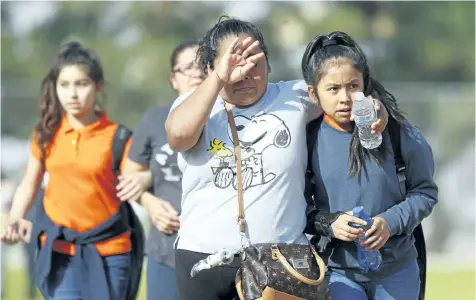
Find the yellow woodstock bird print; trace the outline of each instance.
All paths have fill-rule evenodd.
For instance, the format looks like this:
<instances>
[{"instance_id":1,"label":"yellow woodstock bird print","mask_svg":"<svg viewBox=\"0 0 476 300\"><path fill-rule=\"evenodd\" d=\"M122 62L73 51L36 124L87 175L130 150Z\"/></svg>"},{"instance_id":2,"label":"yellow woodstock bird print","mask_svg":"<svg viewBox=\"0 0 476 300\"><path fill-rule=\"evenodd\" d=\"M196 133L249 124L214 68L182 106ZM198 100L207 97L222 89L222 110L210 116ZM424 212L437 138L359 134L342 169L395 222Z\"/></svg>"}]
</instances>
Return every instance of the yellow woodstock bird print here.
<instances>
[{"instance_id":1,"label":"yellow woodstock bird print","mask_svg":"<svg viewBox=\"0 0 476 300\"><path fill-rule=\"evenodd\" d=\"M228 148L226 147L224 142L216 138L214 138L210 143L210 149L206 149L210 154L214 154L220 161L219 167L214 167L212 167L212 171L214 175L215 174L218 168L223 167L227 167L228 165L229 164L224 161L225 158L233 156L233 152Z\"/></svg>"}]
</instances>

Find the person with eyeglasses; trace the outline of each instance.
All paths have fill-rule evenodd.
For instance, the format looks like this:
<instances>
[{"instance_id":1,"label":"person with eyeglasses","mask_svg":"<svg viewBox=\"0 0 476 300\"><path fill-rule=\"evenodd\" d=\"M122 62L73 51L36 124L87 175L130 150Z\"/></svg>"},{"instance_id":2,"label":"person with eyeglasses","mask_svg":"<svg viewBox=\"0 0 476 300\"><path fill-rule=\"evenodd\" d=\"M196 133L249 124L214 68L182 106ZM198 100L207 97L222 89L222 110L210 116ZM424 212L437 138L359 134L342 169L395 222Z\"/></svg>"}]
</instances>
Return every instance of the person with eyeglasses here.
<instances>
[{"instance_id":1,"label":"person with eyeglasses","mask_svg":"<svg viewBox=\"0 0 476 300\"><path fill-rule=\"evenodd\" d=\"M200 67L208 76L195 90L176 99L165 124L168 143L172 149L179 152L178 161L183 174L182 187L183 191L180 220L180 230L175 249L176 266L175 272L181 300L201 299L214 300L234 299L239 294L234 283L241 259L234 259L231 263L204 270L191 278L191 270L196 263L223 248L237 254L245 244L272 243L309 244L308 240L303 233L308 222L314 225L314 220L306 214L307 204L304 195L307 154L305 129L308 122L321 115L323 111L309 100L306 83L300 80L272 83L267 82L270 69L267 48L261 31L252 23L233 18L222 16L201 40L197 56ZM238 187L241 183L243 189L245 222L238 218ZM386 111L383 106L378 120L372 125L375 131L382 132L386 126ZM241 150L241 166L237 167L233 139ZM237 223L245 224L245 237L243 241ZM241 169L243 173L239 179L236 173Z\"/></svg>"},{"instance_id":2,"label":"person with eyeglasses","mask_svg":"<svg viewBox=\"0 0 476 300\"><path fill-rule=\"evenodd\" d=\"M198 47L198 41L190 40L191 41L186 41L178 45L174 50L171 56L172 71L169 78L171 85L178 95L181 95L197 87L204 79L204 73L199 68L196 62L196 54Z\"/></svg>"},{"instance_id":3,"label":"person with eyeglasses","mask_svg":"<svg viewBox=\"0 0 476 300\"><path fill-rule=\"evenodd\" d=\"M154 107L146 113L134 133L132 142L125 168L128 173L123 176L119 185L119 195L123 201L136 200L148 211L152 223L147 241L146 252L148 256L147 271L147 299L164 299L171 300L178 299L178 293L175 278L175 261L173 246L180 226L179 219L182 190L181 186L182 174L177 165L177 155L167 143L164 124L170 110L170 106L165 107ZM198 67L195 61L199 41L187 40L178 45L171 54L171 72L168 81L179 96L197 87L204 79L204 74ZM144 173L151 175L152 190L141 195L134 182L137 177L143 176Z\"/></svg>"}]
</instances>

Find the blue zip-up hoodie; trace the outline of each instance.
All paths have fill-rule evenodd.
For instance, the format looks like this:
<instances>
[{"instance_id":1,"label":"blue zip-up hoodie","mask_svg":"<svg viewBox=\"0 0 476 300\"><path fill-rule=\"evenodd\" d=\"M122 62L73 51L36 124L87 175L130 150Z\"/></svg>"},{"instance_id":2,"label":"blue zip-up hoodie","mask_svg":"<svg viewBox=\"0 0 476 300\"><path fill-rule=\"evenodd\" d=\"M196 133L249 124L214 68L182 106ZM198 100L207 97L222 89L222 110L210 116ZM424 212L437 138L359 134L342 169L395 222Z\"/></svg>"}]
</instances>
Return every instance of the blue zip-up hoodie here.
<instances>
[{"instance_id":1,"label":"blue zip-up hoodie","mask_svg":"<svg viewBox=\"0 0 476 300\"><path fill-rule=\"evenodd\" d=\"M131 237L132 249L130 253L131 257L131 267L127 295L127 300L131 300L136 299L139 286L142 268L144 249L144 234L142 225L128 202L122 203L118 212L95 228L86 232L80 233L70 229L58 226L52 222L46 214L42 214L42 218L38 220L34 234L32 236L39 238L41 234L46 233L47 237L45 244L39 250L36 271L36 282L44 298L48 299L48 278L51 269L53 249L53 240L60 239L75 244L76 254L74 258L77 269L81 274L81 293L83 299L94 300L115 300L110 298L108 285L103 262L100 255L93 244L102 241L106 240L121 234L127 231L131 231Z\"/></svg>"},{"instance_id":2,"label":"blue zip-up hoodie","mask_svg":"<svg viewBox=\"0 0 476 300\"><path fill-rule=\"evenodd\" d=\"M390 238L381 250L383 263L378 271L365 273L360 270L357 260L357 249L354 242L339 242L329 258L328 267L335 272L339 272L357 281L365 281L388 276L404 267L417 256L412 233L416 226L426 217L430 214L438 198L438 189L433 179L434 171L434 162L431 148L421 134L418 129L407 122L401 129L401 140L402 158L406 167L406 177L407 195L401 195L398 179L395 168L395 164L391 142L387 130L383 135L383 142L388 150L388 154L385 160L379 166L374 160L366 160L360 176L349 177L349 147L352 133L337 130L324 121L322 121L321 126L317 134L317 142L314 151L312 166L315 177L315 187L314 196L316 207L319 211L328 212L350 211L357 206L363 206L366 213L373 217L377 216L381 217L389 224Z\"/></svg>"}]
</instances>

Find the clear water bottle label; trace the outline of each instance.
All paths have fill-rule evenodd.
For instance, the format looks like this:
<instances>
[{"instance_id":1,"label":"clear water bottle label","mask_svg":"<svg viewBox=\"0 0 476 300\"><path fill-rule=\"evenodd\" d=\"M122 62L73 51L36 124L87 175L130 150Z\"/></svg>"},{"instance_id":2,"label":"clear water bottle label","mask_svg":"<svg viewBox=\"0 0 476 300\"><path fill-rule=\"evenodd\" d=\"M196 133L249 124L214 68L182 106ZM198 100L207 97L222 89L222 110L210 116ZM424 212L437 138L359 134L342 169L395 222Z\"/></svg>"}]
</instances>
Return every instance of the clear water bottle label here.
<instances>
[{"instance_id":1,"label":"clear water bottle label","mask_svg":"<svg viewBox=\"0 0 476 300\"><path fill-rule=\"evenodd\" d=\"M369 108L369 113L368 113L361 115L354 115L354 120L357 125L369 125L373 123L376 119L377 115L375 108L374 107L371 111Z\"/></svg>"}]
</instances>

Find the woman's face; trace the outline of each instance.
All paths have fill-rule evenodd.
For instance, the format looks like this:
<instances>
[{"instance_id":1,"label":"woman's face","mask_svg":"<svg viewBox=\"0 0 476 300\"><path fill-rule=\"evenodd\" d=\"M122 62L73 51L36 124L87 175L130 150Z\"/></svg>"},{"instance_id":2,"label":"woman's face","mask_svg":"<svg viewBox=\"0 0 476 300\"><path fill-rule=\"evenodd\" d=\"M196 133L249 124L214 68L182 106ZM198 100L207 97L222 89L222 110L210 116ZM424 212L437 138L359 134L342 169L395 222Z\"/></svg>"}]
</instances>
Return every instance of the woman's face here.
<instances>
[{"instance_id":1,"label":"woman's face","mask_svg":"<svg viewBox=\"0 0 476 300\"><path fill-rule=\"evenodd\" d=\"M324 64L326 69L321 79L314 83L314 87L310 85L308 87L309 96L315 103L320 105L325 113L340 125L347 126L350 121L353 99L353 94L357 92L363 92L363 77L361 72L354 67L348 59L344 58L337 58Z\"/></svg>"},{"instance_id":2,"label":"woman's face","mask_svg":"<svg viewBox=\"0 0 476 300\"><path fill-rule=\"evenodd\" d=\"M66 113L77 118L81 118L89 114L94 112L94 108L96 101L96 93L100 87L92 80L84 67L79 65L66 65L61 70L58 76L56 84L56 90L58 98L63 108Z\"/></svg>"},{"instance_id":3,"label":"woman's face","mask_svg":"<svg viewBox=\"0 0 476 300\"><path fill-rule=\"evenodd\" d=\"M176 63L170 76L170 81L174 90L180 95L186 93L195 88L202 83L205 77L204 73L198 68L196 61L196 53L199 46L194 46L183 49L178 55L177 54Z\"/></svg>"},{"instance_id":4,"label":"woman's face","mask_svg":"<svg viewBox=\"0 0 476 300\"><path fill-rule=\"evenodd\" d=\"M251 70L244 79L238 82L230 84L226 84L220 93L220 96L232 104L241 107L246 107L255 104L264 94L266 90L268 78L268 67L266 59L261 59ZM218 65L223 55L230 46L236 37L237 36L232 35L227 37L220 42L218 54L214 62L214 66ZM248 34L240 34L238 37L240 42L251 36ZM258 48L256 52L249 54L252 55L263 52L261 48Z\"/></svg>"}]
</instances>

